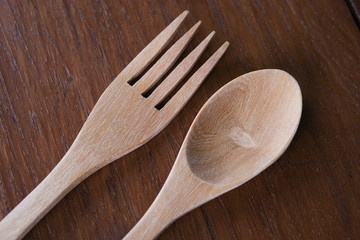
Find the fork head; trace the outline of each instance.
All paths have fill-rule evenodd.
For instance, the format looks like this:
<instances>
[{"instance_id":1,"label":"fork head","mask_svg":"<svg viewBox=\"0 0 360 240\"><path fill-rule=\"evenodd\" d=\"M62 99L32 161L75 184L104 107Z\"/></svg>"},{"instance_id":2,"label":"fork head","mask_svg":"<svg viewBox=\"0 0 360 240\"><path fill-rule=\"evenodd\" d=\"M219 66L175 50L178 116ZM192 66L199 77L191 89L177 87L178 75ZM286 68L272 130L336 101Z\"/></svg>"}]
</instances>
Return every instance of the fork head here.
<instances>
[{"instance_id":1,"label":"fork head","mask_svg":"<svg viewBox=\"0 0 360 240\"><path fill-rule=\"evenodd\" d=\"M75 151L87 154L93 168L99 168L124 155L147 142L162 130L177 114L192 96L227 49L228 42L224 43L190 78L180 89L161 109L156 108L186 75L192 68L207 46L215 32L213 32L207 37L180 63L174 69L149 96L144 97L144 93L148 92L174 64L194 35L201 22L196 24L165 52L161 58L133 85L132 82L156 57L168 43L188 13L186 10L180 15L135 57L125 69L121 72L104 92L97 102L75 141L72 147Z\"/></svg>"}]
</instances>

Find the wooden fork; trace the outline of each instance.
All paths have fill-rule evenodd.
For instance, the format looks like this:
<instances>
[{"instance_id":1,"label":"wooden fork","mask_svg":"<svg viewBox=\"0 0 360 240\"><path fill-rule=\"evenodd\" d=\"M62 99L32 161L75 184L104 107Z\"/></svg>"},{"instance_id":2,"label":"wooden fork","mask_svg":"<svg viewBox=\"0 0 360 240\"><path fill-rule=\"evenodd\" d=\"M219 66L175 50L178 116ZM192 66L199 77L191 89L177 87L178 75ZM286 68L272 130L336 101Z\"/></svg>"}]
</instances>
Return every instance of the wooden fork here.
<instances>
[{"instance_id":1,"label":"wooden fork","mask_svg":"<svg viewBox=\"0 0 360 240\"><path fill-rule=\"evenodd\" d=\"M91 174L113 161L123 156L147 142L162 130L178 113L191 97L221 57L228 47L228 42L224 43L189 79L171 99L159 110L155 107L161 103L190 70L203 52L214 34L214 31L200 43L166 78L147 98L143 97L144 93L148 92L171 67L176 61L191 39L201 22L196 24L173 45L164 54L134 85L130 85L131 81L141 73L155 58L168 43L188 13L187 10L180 15L135 57L125 69L121 72L104 92L99 99L69 150L58 164L42 182L0 222L0 239L20 239L62 198L79 183Z\"/></svg>"}]
</instances>

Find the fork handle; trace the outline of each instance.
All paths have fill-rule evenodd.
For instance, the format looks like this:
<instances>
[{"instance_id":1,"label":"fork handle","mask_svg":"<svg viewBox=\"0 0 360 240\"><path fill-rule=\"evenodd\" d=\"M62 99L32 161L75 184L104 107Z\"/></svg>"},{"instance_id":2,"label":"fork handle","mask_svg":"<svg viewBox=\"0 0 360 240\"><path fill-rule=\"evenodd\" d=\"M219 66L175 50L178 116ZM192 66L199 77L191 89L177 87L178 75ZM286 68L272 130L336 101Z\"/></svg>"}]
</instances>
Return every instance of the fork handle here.
<instances>
[{"instance_id":1,"label":"fork handle","mask_svg":"<svg viewBox=\"0 0 360 240\"><path fill-rule=\"evenodd\" d=\"M23 238L26 233L55 205L71 190L83 179L86 177L81 161L70 161L72 158L68 152L58 164L42 182L27 196L0 222L0 239L4 240L17 239Z\"/></svg>"}]
</instances>

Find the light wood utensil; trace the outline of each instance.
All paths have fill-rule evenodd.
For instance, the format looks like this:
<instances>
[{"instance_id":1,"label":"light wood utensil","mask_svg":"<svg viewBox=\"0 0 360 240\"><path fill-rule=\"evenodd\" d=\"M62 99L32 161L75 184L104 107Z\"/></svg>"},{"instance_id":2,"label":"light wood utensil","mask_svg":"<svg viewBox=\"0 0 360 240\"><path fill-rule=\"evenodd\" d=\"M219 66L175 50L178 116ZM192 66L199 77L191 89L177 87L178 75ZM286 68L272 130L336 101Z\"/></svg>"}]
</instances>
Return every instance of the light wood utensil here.
<instances>
[{"instance_id":1,"label":"light wood utensil","mask_svg":"<svg viewBox=\"0 0 360 240\"><path fill-rule=\"evenodd\" d=\"M198 206L246 182L258 174L278 159L286 149L296 132L300 119L302 108L302 98L299 86L294 78L286 72L279 70L261 70L246 74L232 81L223 87L212 96L202 108L196 117L189 130L172 169L163 187L154 202L142 218L124 239L153 239L173 221Z\"/></svg>"},{"instance_id":2,"label":"light wood utensil","mask_svg":"<svg viewBox=\"0 0 360 240\"><path fill-rule=\"evenodd\" d=\"M21 238L65 195L79 183L97 170L137 148L147 142L162 130L177 114L191 97L227 49L228 43L224 43L191 77L173 97L160 110L155 107L163 101L174 88L187 74L205 49L214 34L214 31L204 40L186 57L148 97L143 97L174 64L193 36L201 22L199 22L180 38L174 45L170 47L158 61L134 84L132 82L155 58L168 43L188 13L187 10L180 15L150 43L141 51L125 69L121 72L100 97L71 147L63 158L46 178L0 222L0 240Z\"/></svg>"}]
</instances>

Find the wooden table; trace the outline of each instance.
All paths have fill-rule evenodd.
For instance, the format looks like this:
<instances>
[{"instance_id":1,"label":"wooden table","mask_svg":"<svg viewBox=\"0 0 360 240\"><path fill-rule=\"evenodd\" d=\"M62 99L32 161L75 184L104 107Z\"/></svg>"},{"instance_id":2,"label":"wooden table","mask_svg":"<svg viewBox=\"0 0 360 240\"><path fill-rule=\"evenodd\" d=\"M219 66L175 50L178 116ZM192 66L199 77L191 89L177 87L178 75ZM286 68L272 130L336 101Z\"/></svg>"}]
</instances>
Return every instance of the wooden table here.
<instances>
[{"instance_id":1,"label":"wooden table","mask_svg":"<svg viewBox=\"0 0 360 240\"><path fill-rule=\"evenodd\" d=\"M230 80L249 71L265 68L278 68L288 71L297 79L302 89L304 108L299 130L288 150L274 165L246 184L194 210L171 225L158 239L360 239L360 61L359 2L349 0L321 1L287 1L269 0L247 1L226 0L176 1L79 1L15 1L5 0L0 2L0 208L0 219L14 208L54 167L70 146L100 95L118 73L130 62L133 57L182 11L187 9L191 12L175 38L179 37L197 21L202 20L202 26L183 56L190 52L210 31L216 30L217 34L196 67L202 63L227 39L230 43L229 50L193 98L168 127L147 144L89 177L72 191L29 232L25 239L121 239L145 212L161 188L171 168L188 128L199 109L214 92Z\"/></svg>"}]
</instances>

